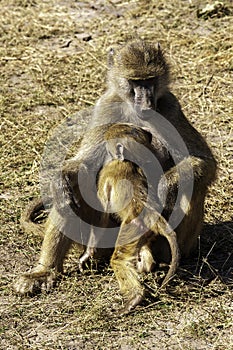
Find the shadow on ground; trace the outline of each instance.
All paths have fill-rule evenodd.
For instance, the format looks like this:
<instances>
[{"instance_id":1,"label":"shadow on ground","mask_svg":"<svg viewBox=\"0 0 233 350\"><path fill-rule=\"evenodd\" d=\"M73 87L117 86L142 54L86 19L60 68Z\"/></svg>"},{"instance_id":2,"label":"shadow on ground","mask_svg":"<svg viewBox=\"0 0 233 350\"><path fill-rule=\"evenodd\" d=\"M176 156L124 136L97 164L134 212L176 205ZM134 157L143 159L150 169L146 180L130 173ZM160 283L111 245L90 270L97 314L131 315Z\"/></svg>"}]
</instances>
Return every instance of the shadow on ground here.
<instances>
[{"instance_id":1,"label":"shadow on ground","mask_svg":"<svg viewBox=\"0 0 233 350\"><path fill-rule=\"evenodd\" d=\"M233 242L232 238L233 228L233 222L228 221L215 224L211 224L205 223L203 229L199 242L199 247L191 257L181 260L179 268L176 275L166 288L166 291L158 290L152 286L152 279L154 278L156 282L160 282L164 276L165 272L168 268L161 268L152 275L147 275L144 282L147 292L146 299L143 304L148 307L152 306L160 300L161 294L167 293L169 297L178 300L184 301L185 297L193 299L202 297L207 298L217 297L228 292L233 289Z\"/></svg>"}]
</instances>

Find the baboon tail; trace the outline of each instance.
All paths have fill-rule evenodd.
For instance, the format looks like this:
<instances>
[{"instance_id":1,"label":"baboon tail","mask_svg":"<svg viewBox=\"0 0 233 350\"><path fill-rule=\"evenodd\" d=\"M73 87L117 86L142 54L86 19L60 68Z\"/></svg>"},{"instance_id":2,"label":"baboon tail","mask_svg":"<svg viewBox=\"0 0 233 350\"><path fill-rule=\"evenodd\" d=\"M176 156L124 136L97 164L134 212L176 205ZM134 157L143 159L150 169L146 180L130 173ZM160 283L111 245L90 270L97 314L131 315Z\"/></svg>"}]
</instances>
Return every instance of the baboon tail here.
<instances>
[{"instance_id":1,"label":"baboon tail","mask_svg":"<svg viewBox=\"0 0 233 350\"><path fill-rule=\"evenodd\" d=\"M44 201L40 198L36 199L34 199L26 208L21 215L20 224L23 230L27 233L33 234L37 234L42 237L44 237L44 222L48 215L48 211L46 209L46 204L50 203L49 202L49 199L44 200Z\"/></svg>"},{"instance_id":2,"label":"baboon tail","mask_svg":"<svg viewBox=\"0 0 233 350\"><path fill-rule=\"evenodd\" d=\"M160 235L164 236L167 240L169 244L171 252L171 260L169 269L162 283L161 288L165 287L167 284L175 274L179 264L180 256L179 245L178 247L177 237L175 231L174 231L163 217L160 217L160 220L164 221L161 226Z\"/></svg>"}]
</instances>

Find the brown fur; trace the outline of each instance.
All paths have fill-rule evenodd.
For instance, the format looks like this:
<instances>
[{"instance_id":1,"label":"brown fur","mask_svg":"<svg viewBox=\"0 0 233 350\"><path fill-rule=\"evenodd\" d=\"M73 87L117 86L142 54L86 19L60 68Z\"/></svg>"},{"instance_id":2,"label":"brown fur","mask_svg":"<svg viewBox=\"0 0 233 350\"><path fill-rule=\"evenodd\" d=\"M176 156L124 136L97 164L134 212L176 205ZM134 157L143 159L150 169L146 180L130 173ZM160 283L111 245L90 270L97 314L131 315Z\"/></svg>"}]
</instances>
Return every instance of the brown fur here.
<instances>
[{"instance_id":1,"label":"brown fur","mask_svg":"<svg viewBox=\"0 0 233 350\"><path fill-rule=\"evenodd\" d=\"M181 180L184 190L184 202L185 200L185 188L189 188L191 179L190 176L190 169L192 169L194 178L194 185L192 197L182 221L175 229L177 236L179 246L182 256L189 256L192 251L196 248L197 239L202 229L204 201L208 186L214 181L216 174L216 162L207 144L201 135L193 127L184 115L177 99L169 90L169 70L163 54L161 54L160 49L153 47L153 45L137 41L128 44L115 54L116 58L112 55L111 63L108 74L108 86L106 92L99 100L94 109L93 125L97 125L104 120L110 120L117 123L123 120L145 128L152 134L152 146L158 150L158 142L165 146L169 145L171 135L159 131L154 128L151 122L156 116L153 115L147 119L143 113L151 108L158 112L172 125L173 125L186 145L189 155L183 154L180 149L173 148L180 160L176 166L170 161L165 151L163 160L167 159L165 173L158 186L158 195L165 208L164 212L165 218L169 218L176 196L178 185ZM148 71L143 75L143 67L148 64L147 57L152 57L157 53L157 57L152 60L154 63L154 70L158 66L164 68L164 75L155 74L154 81L149 81L149 87L146 91L148 99L142 97L141 106L141 112L137 110L135 98L136 93L131 93L137 89L136 83L138 78L144 78L146 83L148 76ZM159 237L154 252L157 259L162 261L169 262L170 256L166 241ZM139 61L138 66L134 64L130 68L131 81L125 78L126 75L125 70L129 68L130 56L134 62ZM122 66L124 66L123 73L119 70L115 71L115 61L120 61L123 56ZM151 95L151 83L155 92ZM152 100L148 104L148 108L145 107L148 100ZM141 86L142 81L138 80L139 86ZM138 70L142 71L138 77ZM121 66L117 63L116 68ZM169 194L166 199L165 193Z\"/></svg>"},{"instance_id":2,"label":"brown fur","mask_svg":"<svg viewBox=\"0 0 233 350\"><path fill-rule=\"evenodd\" d=\"M43 202L40 197L39 199L34 199L25 209L22 213L20 220L20 224L23 230L28 233L37 234L43 238L44 236L44 229L45 231L44 222L44 218L48 215L48 211L45 209L47 203L48 205L51 201L49 198Z\"/></svg>"},{"instance_id":3,"label":"brown fur","mask_svg":"<svg viewBox=\"0 0 233 350\"><path fill-rule=\"evenodd\" d=\"M175 166L165 151L162 157L166 162L165 173L158 186L158 195L161 202L165 204L164 216L168 219L176 196L176 192L179 182L179 174L182 174L182 182L184 186L184 200L185 198L185 190L190 184L190 165L194 175L194 187L192 197L182 221L175 229L180 251L183 256L188 256L195 247L202 228L204 200L208 187L215 178L216 168L216 163L208 146L200 134L196 131L185 117L175 96L169 91L168 66L159 49L150 44L136 41L128 44L119 50L115 55L111 55L108 77L108 83L107 90L97 102L93 112L91 128L100 125L98 134L98 128L88 131L81 143L77 156L68 162L64 167L62 183L54 184L56 193L56 186L64 194L65 204L62 204L62 196L56 204L56 195L53 207L46 226L45 235L38 266L30 273L19 277L15 284L16 291L23 293L33 290L34 286L40 284L42 274L43 280L43 285L52 285L48 282L53 278L53 271L60 271L65 254L70 244L69 239L59 232L60 224L65 230L69 225L68 221L64 214L69 203L75 204L78 200L79 191L75 182L75 176L79 170L80 160L84 159L88 173L92 167L98 167L105 157L101 150L98 154L98 158L94 156L99 145L103 140L103 123L130 123L147 129L152 135L152 146L158 150L158 143L167 146L170 141L170 136L155 128L152 124L156 117L151 111L157 111L170 123L175 127L186 145L190 156L185 155L174 143L174 153L178 154L180 161ZM170 262L170 252L168 244L162 237L158 236L153 246L153 252L156 260ZM167 189L168 196L163 196ZM134 63L130 66L131 57ZM151 79L151 71L155 76ZM182 205L181 201L178 205Z\"/></svg>"},{"instance_id":4,"label":"brown fur","mask_svg":"<svg viewBox=\"0 0 233 350\"><path fill-rule=\"evenodd\" d=\"M114 160L103 167L100 173L98 181L98 195L105 209L113 211L115 216L122 222L116 245L115 250L111 259L111 264L119 284L121 292L126 299L126 304L122 312L128 312L138 304L143 299L144 290L139 280L138 272L149 272L152 268L154 262L151 250L155 237L159 235L164 236L168 241L170 246L172 259L169 271L163 282L164 287L174 274L177 268L179 260L179 251L175 232L171 230L165 219L156 211L156 203L154 198L147 199L147 181L141 170L136 165L131 162L119 160ZM128 185L132 184L132 189Z\"/></svg>"}]
</instances>

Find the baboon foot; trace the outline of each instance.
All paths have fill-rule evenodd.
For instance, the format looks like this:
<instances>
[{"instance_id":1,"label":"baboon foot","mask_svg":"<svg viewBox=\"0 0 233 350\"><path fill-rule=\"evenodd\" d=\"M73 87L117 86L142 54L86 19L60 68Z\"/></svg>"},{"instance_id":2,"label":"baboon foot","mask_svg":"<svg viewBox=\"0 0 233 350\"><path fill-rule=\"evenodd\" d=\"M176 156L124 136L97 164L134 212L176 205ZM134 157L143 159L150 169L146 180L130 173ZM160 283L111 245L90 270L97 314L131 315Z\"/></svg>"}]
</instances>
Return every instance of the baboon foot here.
<instances>
[{"instance_id":1,"label":"baboon foot","mask_svg":"<svg viewBox=\"0 0 233 350\"><path fill-rule=\"evenodd\" d=\"M131 294L131 297L127 299L123 308L118 311L118 315L123 315L127 314L132 310L138 305L142 302L144 295L142 292L142 291L138 292L134 292L132 296Z\"/></svg>"},{"instance_id":2,"label":"baboon foot","mask_svg":"<svg viewBox=\"0 0 233 350\"><path fill-rule=\"evenodd\" d=\"M82 273L84 272L84 268L86 263L90 258L89 254L86 252L79 258L78 267L79 271Z\"/></svg>"},{"instance_id":3,"label":"baboon foot","mask_svg":"<svg viewBox=\"0 0 233 350\"><path fill-rule=\"evenodd\" d=\"M87 247L85 252L83 253L79 259L78 266L80 272L83 273L85 265L85 264L88 260L93 258L95 252L95 248L93 248Z\"/></svg>"},{"instance_id":4,"label":"baboon foot","mask_svg":"<svg viewBox=\"0 0 233 350\"><path fill-rule=\"evenodd\" d=\"M33 271L25 273L18 277L13 286L14 290L19 294L34 294L38 292L43 291L47 292L51 290L54 286L57 277L55 272L50 270L44 271Z\"/></svg>"}]
</instances>

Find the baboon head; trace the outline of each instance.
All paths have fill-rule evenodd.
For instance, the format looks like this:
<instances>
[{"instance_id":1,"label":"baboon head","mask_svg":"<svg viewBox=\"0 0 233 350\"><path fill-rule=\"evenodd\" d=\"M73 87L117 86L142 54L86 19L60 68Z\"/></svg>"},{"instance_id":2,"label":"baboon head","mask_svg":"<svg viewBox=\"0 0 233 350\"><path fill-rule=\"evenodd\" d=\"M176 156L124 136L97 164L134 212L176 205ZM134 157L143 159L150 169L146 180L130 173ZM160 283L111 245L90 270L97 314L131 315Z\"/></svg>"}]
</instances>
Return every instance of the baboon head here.
<instances>
[{"instance_id":1,"label":"baboon head","mask_svg":"<svg viewBox=\"0 0 233 350\"><path fill-rule=\"evenodd\" d=\"M133 155L137 155L138 161L140 158L143 164L144 150L143 145L146 147L150 147L152 141L152 137L151 133L144 129L135 126L131 124L114 124L105 132L106 148L110 159L117 159L122 161L126 159L133 159Z\"/></svg>"},{"instance_id":2,"label":"baboon head","mask_svg":"<svg viewBox=\"0 0 233 350\"><path fill-rule=\"evenodd\" d=\"M109 72L108 76L110 89L114 89L114 92L118 94L124 101L132 104L142 119L147 119L151 110L156 110L157 100L168 90L169 78L169 68L159 44L153 45L141 40L136 40L127 44L117 52L111 50L109 54Z\"/></svg>"}]
</instances>

